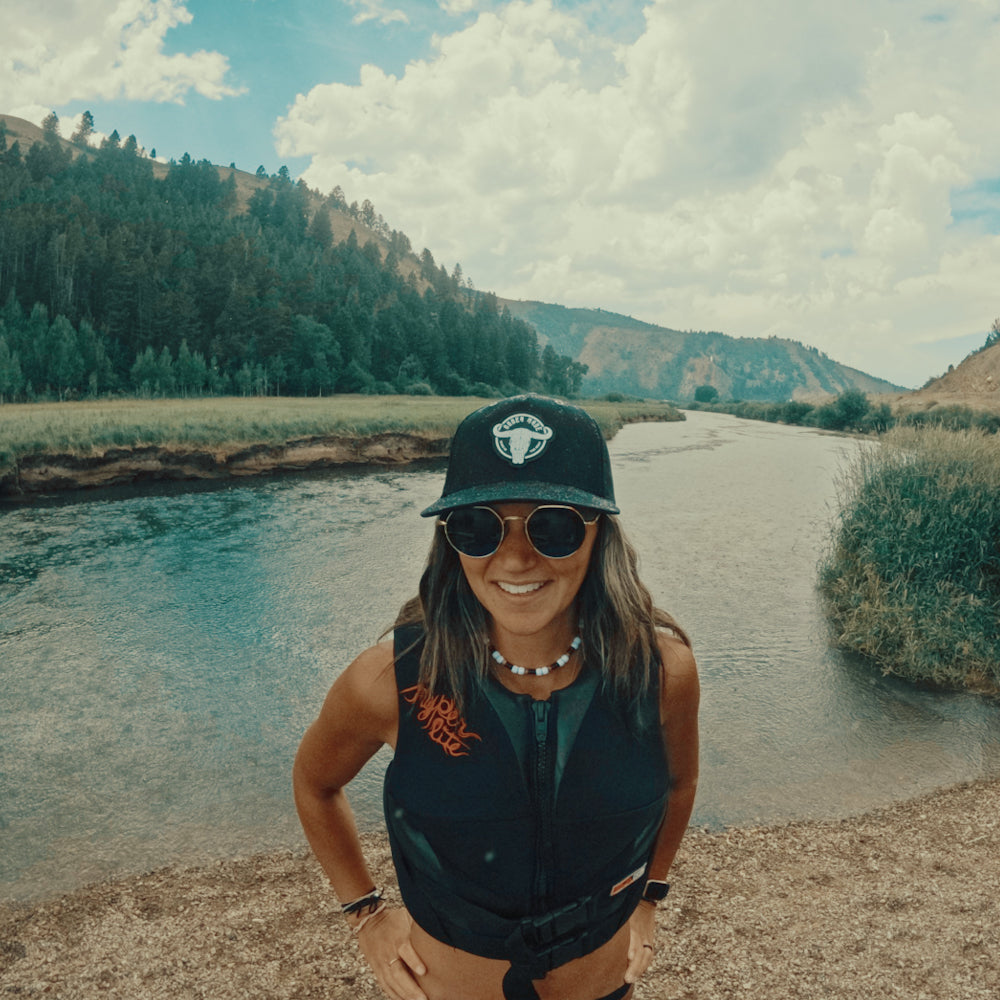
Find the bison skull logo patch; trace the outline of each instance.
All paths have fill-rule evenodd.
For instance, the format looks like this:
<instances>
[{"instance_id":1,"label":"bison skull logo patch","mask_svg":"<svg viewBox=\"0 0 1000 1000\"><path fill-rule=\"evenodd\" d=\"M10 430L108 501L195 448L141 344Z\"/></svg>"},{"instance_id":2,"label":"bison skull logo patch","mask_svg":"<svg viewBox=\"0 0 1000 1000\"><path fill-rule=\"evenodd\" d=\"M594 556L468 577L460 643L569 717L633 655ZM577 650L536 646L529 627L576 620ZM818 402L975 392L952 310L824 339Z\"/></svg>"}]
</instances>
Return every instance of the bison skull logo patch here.
<instances>
[{"instance_id":1,"label":"bison skull logo patch","mask_svg":"<svg viewBox=\"0 0 1000 1000\"><path fill-rule=\"evenodd\" d=\"M553 435L553 430L536 417L525 412L511 415L495 425L492 430L496 451L513 465L519 466L538 457L542 454Z\"/></svg>"}]
</instances>

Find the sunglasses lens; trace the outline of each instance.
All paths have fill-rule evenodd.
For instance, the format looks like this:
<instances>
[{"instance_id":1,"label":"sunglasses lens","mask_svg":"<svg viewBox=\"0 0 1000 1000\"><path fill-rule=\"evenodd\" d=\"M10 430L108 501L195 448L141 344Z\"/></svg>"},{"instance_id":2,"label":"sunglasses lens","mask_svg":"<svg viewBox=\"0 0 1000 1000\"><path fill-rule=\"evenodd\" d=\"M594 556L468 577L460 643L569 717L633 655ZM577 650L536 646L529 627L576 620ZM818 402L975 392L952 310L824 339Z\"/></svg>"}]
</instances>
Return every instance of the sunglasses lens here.
<instances>
[{"instance_id":1,"label":"sunglasses lens","mask_svg":"<svg viewBox=\"0 0 1000 1000\"><path fill-rule=\"evenodd\" d=\"M445 521L445 530L448 540L455 549L465 555L477 558L485 557L496 551L501 542L503 534L503 525L498 516L491 509L480 507L457 508L450 512Z\"/></svg>"},{"instance_id":2,"label":"sunglasses lens","mask_svg":"<svg viewBox=\"0 0 1000 1000\"><path fill-rule=\"evenodd\" d=\"M535 509L529 516L526 526L530 542L540 554L549 558L565 558L576 552L583 543L587 527L582 517L575 509L567 507L542 507Z\"/></svg>"}]
</instances>

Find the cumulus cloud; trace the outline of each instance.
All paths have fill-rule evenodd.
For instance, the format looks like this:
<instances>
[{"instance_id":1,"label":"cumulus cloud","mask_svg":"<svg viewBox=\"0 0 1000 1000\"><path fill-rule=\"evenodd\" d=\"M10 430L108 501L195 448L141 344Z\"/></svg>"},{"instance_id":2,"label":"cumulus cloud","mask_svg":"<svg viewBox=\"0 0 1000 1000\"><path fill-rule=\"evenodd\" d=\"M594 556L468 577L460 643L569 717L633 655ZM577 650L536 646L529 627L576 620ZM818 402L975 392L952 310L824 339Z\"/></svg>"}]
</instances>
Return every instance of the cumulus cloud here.
<instances>
[{"instance_id":1,"label":"cumulus cloud","mask_svg":"<svg viewBox=\"0 0 1000 1000\"><path fill-rule=\"evenodd\" d=\"M51 0L43 5L31 0L4 0L4 44L0 59L0 87L8 112L34 118L40 109L93 98L181 102L191 91L216 100L237 93L226 81L228 61L221 53L204 51L168 54L164 49L164 38L170 30L193 19L182 0L98 0L84 5L74 0Z\"/></svg>"},{"instance_id":2,"label":"cumulus cloud","mask_svg":"<svg viewBox=\"0 0 1000 1000\"><path fill-rule=\"evenodd\" d=\"M356 85L326 84L300 96L275 129L280 153L312 158L304 179L324 191L340 183L351 198L370 198L389 222L446 261L459 260L478 285L505 295L612 309L680 328L720 329L741 336L793 336L874 373L898 371L907 343L966 335L992 319L1000 242L987 224L955 224L951 209L956 194L1000 175L1000 136L994 126L994 54L1000 50L999 0L946 0L933 6L877 0L848 0L835 6L798 0L660 0L646 4L642 30L625 42L591 31L582 16L544 0L518 0L481 13L469 26L438 38L431 58L410 63L398 78L366 65Z\"/></svg>"}]
</instances>

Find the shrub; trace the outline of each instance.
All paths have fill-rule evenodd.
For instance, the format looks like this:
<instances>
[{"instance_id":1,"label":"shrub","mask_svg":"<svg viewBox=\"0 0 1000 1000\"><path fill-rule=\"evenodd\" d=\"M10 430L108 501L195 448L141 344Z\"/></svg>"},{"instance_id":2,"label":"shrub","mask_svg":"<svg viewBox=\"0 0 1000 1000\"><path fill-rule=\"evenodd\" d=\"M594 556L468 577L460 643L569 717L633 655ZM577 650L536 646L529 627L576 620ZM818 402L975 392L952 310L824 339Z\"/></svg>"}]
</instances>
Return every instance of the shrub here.
<instances>
[{"instance_id":1,"label":"shrub","mask_svg":"<svg viewBox=\"0 0 1000 1000\"><path fill-rule=\"evenodd\" d=\"M973 426L984 433L993 434L1000 432L1000 414L980 411L976 413L973 423Z\"/></svg>"},{"instance_id":2,"label":"shrub","mask_svg":"<svg viewBox=\"0 0 1000 1000\"><path fill-rule=\"evenodd\" d=\"M870 406L867 396L861 390L848 390L829 403L817 408L812 415L812 423L823 429L845 431L858 429L868 413Z\"/></svg>"},{"instance_id":3,"label":"shrub","mask_svg":"<svg viewBox=\"0 0 1000 1000\"><path fill-rule=\"evenodd\" d=\"M781 421L787 424L794 425L800 425L814 409L813 404L801 401L792 400L781 405Z\"/></svg>"},{"instance_id":4,"label":"shrub","mask_svg":"<svg viewBox=\"0 0 1000 1000\"><path fill-rule=\"evenodd\" d=\"M475 382L468 387L467 394L472 396L476 396L484 398L498 398L501 394L497 388L483 382Z\"/></svg>"},{"instance_id":5,"label":"shrub","mask_svg":"<svg viewBox=\"0 0 1000 1000\"><path fill-rule=\"evenodd\" d=\"M863 451L841 480L841 509L834 527L830 550L820 569L820 583L840 645L873 658L884 671L914 680L949 686L971 686L1000 691L1000 441L976 431L951 432L940 429L895 428L882 441Z\"/></svg>"},{"instance_id":6,"label":"shrub","mask_svg":"<svg viewBox=\"0 0 1000 1000\"><path fill-rule=\"evenodd\" d=\"M974 410L964 406L951 405L949 406L936 406L931 409L906 413L900 420L904 425L917 427L928 426L937 426L952 430L977 429L986 433L996 433L1000 427L1000 414Z\"/></svg>"},{"instance_id":7,"label":"shrub","mask_svg":"<svg viewBox=\"0 0 1000 1000\"><path fill-rule=\"evenodd\" d=\"M856 429L862 433L885 434L895 423L895 418L892 413L891 408L887 403L882 403L876 406L872 406L856 425Z\"/></svg>"}]
</instances>

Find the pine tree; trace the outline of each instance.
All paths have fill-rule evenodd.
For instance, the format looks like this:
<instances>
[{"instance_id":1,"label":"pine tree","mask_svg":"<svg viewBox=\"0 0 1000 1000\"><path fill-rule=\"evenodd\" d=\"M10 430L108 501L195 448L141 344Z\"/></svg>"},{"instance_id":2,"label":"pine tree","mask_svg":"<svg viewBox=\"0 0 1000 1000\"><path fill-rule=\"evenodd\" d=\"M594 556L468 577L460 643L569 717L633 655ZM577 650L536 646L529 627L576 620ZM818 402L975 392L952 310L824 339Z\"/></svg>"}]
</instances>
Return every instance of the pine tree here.
<instances>
[{"instance_id":1,"label":"pine tree","mask_svg":"<svg viewBox=\"0 0 1000 1000\"><path fill-rule=\"evenodd\" d=\"M72 395L79 394L85 387L85 374L84 363L76 331L65 316L59 315L53 323L48 336L53 349L49 357L50 362L49 379L55 385L60 400Z\"/></svg>"},{"instance_id":2,"label":"pine tree","mask_svg":"<svg viewBox=\"0 0 1000 1000\"><path fill-rule=\"evenodd\" d=\"M91 138L95 130L94 121L92 114L89 110L85 110L81 116L80 124L71 136L71 141L76 144L84 147L89 146Z\"/></svg>"},{"instance_id":3,"label":"pine tree","mask_svg":"<svg viewBox=\"0 0 1000 1000\"><path fill-rule=\"evenodd\" d=\"M48 142L54 142L58 140L60 136L60 125L58 117L54 111L50 111L43 119L41 125L45 140Z\"/></svg>"},{"instance_id":4,"label":"pine tree","mask_svg":"<svg viewBox=\"0 0 1000 1000\"><path fill-rule=\"evenodd\" d=\"M15 398L21 391L24 381L18 354L9 349L6 338L0 334L0 404Z\"/></svg>"}]
</instances>

